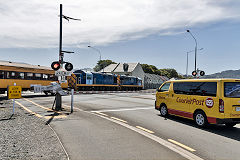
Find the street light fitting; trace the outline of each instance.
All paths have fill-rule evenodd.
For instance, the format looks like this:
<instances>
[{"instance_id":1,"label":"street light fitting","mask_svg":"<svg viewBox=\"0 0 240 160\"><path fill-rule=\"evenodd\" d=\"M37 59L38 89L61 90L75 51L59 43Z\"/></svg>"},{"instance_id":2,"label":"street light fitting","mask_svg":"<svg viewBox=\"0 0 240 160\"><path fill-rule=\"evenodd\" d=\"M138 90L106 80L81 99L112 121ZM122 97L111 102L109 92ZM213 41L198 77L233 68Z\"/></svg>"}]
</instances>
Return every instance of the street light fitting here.
<instances>
[{"instance_id":1,"label":"street light fitting","mask_svg":"<svg viewBox=\"0 0 240 160\"><path fill-rule=\"evenodd\" d=\"M198 51L197 46L197 40L196 39L190 31L191 30L187 30L187 32L191 35L195 42L195 67L194 71L196 71L197 67L197 49Z\"/></svg>"}]
</instances>

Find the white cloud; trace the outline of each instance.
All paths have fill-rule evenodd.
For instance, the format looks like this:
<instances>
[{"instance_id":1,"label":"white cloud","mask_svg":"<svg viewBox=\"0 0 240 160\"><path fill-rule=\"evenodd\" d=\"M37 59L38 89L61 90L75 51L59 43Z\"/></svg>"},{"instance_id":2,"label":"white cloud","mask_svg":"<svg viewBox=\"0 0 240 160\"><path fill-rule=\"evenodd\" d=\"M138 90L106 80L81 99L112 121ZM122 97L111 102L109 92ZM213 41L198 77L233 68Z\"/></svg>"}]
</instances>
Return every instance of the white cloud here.
<instances>
[{"instance_id":1,"label":"white cloud","mask_svg":"<svg viewBox=\"0 0 240 160\"><path fill-rule=\"evenodd\" d=\"M240 14L236 5L234 10L230 0L222 2L210 0L123 0L119 1L115 0L64 0L60 1L52 0L0 0L0 19L1 23L0 28L0 48L23 47L39 48L57 47L59 35L59 4L63 3L63 13L68 16L82 19L82 21L72 21L68 22L64 20L63 27L63 42L64 46L76 46L82 43L90 43L96 45L103 45L122 40L128 40L140 38L155 33L162 34L179 32L179 29L186 28L196 25L203 24L228 19L238 19Z\"/></svg>"}]
</instances>

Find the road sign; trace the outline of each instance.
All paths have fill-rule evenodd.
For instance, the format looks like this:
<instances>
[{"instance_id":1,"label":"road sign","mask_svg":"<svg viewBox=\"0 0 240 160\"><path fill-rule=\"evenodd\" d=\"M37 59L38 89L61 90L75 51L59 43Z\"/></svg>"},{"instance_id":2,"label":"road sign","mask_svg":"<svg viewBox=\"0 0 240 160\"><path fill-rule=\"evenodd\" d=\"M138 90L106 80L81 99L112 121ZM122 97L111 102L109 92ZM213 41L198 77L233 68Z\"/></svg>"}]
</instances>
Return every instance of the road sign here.
<instances>
[{"instance_id":1,"label":"road sign","mask_svg":"<svg viewBox=\"0 0 240 160\"><path fill-rule=\"evenodd\" d=\"M64 76L58 76L58 79L59 83L67 83L66 77Z\"/></svg>"},{"instance_id":2,"label":"road sign","mask_svg":"<svg viewBox=\"0 0 240 160\"><path fill-rule=\"evenodd\" d=\"M67 80L59 80L59 83L67 83Z\"/></svg>"},{"instance_id":3,"label":"road sign","mask_svg":"<svg viewBox=\"0 0 240 160\"><path fill-rule=\"evenodd\" d=\"M21 86L8 86L8 90L7 94L8 92L7 96L8 94L8 99L16 99L21 98L21 94L22 90Z\"/></svg>"},{"instance_id":4,"label":"road sign","mask_svg":"<svg viewBox=\"0 0 240 160\"><path fill-rule=\"evenodd\" d=\"M72 72L70 71L55 71L55 75L58 76L71 76Z\"/></svg>"}]
</instances>

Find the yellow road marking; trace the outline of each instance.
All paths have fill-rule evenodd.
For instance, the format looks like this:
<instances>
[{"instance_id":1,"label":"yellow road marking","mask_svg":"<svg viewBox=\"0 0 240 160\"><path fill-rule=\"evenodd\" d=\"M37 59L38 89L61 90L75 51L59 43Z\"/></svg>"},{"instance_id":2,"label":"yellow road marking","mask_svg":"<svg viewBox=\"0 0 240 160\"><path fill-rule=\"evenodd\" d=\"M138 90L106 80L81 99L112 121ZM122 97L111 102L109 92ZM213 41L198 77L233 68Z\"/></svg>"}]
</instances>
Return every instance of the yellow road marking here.
<instances>
[{"instance_id":1,"label":"yellow road marking","mask_svg":"<svg viewBox=\"0 0 240 160\"><path fill-rule=\"evenodd\" d=\"M193 152L197 150L195 150L189 147L174 140L170 139L167 140L169 141L180 146L181 146L181 147Z\"/></svg>"},{"instance_id":2,"label":"yellow road marking","mask_svg":"<svg viewBox=\"0 0 240 160\"><path fill-rule=\"evenodd\" d=\"M56 115L58 116L54 116L54 119L59 118L66 118L68 116L64 115ZM49 119L53 117L53 116L44 116L45 119Z\"/></svg>"},{"instance_id":3,"label":"yellow road marking","mask_svg":"<svg viewBox=\"0 0 240 160\"><path fill-rule=\"evenodd\" d=\"M111 117L112 119L126 123L128 122L126 121L115 117Z\"/></svg>"},{"instance_id":4,"label":"yellow road marking","mask_svg":"<svg viewBox=\"0 0 240 160\"><path fill-rule=\"evenodd\" d=\"M136 126L136 127L149 133L155 133L152 131L147 129L140 126Z\"/></svg>"},{"instance_id":5,"label":"yellow road marking","mask_svg":"<svg viewBox=\"0 0 240 160\"><path fill-rule=\"evenodd\" d=\"M108 116L109 115L99 112L94 112L96 113L104 116Z\"/></svg>"},{"instance_id":6,"label":"yellow road marking","mask_svg":"<svg viewBox=\"0 0 240 160\"><path fill-rule=\"evenodd\" d=\"M35 115L36 116L40 118L44 116L42 116L32 111L24 106L20 103L16 101L15 101L17 104L30 113Z\"/></svg>"},{"instance_id":7,"label":"yellow road marking","mask_svg":"<svg viewBox=\"0 0 240 160\"><path fill-rule=\"evenodd\" d=\"M51 109L38 104L32 101L25 98L22 98L25 100L37 106L39 106L39 107L49 111L51 111L61 114L61 112L55 111Z\"/></svg>"}]
</instances>

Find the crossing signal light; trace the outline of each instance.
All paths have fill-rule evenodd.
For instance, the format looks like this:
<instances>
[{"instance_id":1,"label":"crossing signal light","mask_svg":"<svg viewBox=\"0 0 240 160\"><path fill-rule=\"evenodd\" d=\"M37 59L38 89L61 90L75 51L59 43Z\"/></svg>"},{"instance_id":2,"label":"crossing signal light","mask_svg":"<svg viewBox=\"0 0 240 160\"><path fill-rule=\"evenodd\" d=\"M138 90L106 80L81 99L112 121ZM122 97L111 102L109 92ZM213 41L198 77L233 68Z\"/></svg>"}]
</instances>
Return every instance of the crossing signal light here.
<instances>
[{"instance_id":1,"label":"crossing signal light","mask_svg":"<svg viewBox=\"0 0 240 160\"><path fill-rule=\"evenodd\" d=\"M60 63L58 61L54 61L53 63L52 61L51 68L56 71L59 69L60 69Z\"/></svg>"},{"instance_id":2,"label":"crossing signal light","mask_svg":"<svg viewBox=\"0 0 240 160\"><path fill-rule=\"evenodd\" d=\"M195 72L194 70L192 73L193 76L196 76L197 74L196 70Z\"/></svg>"},{"instance_id":3,"label":"crossing signal light","mask_svg":"<svg viewBox=\"0 0 240 160\"><path fill-rule=\"evenodd\" d=\"M205 72L204 71L200 71L200 75L203 76L205 75Z\"/></svg>"},{"instance_id":4,"label":"crossing signal light","mask_svg":"<svg viewBox=\"0 0 240 160\"><path fill-rule=\"evenodd\" d=\"M67 62L65 65L65 69L68 71L71 71L73 69L73 65L71 63Z\"/></svg>"}]
</instances>

